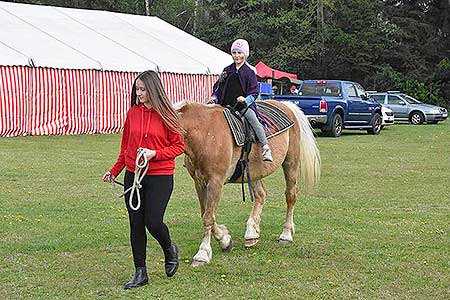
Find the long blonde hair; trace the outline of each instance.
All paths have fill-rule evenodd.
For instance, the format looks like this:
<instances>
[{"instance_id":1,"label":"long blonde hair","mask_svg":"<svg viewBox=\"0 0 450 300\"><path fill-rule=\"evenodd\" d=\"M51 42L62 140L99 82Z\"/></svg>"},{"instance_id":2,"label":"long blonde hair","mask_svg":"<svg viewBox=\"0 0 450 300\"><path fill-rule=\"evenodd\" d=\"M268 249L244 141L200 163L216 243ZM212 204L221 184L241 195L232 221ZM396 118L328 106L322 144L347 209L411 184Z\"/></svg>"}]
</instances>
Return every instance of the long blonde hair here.
<instances>
[{"instance_id":1,"label":"long blonde hair","mask_svg":"<svg viewBox=\"0 0 450 300\"><path fill-rule=\"evenodd\" d=\"M176 112L172 106L168 97L163 87L160 79L158 75L155 71L148 70L140 74L135 80L133 84L131 95L131 106L139 104L136 91L136 82L139 78L144 84L149 97L150 104L155 111L157 111L163 120L164 124L173 132L181 133L182 131L180 125L178 116Z\"/></svg>"}]
</instances>

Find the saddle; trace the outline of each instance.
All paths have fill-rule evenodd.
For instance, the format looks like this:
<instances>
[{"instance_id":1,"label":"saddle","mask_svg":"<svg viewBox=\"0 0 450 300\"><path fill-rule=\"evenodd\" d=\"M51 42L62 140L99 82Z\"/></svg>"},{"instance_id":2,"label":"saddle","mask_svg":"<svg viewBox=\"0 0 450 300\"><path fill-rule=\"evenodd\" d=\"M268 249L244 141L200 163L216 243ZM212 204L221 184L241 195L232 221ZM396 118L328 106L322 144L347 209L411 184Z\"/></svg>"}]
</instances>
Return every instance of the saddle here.
<instances>
[{"instance_id":1,"label":"saddle","mask_svg":"<svg viewBox=\"0 0 450 300\"><path fill-rule=\"evenodd\" d=\"M251 186L251 179L250 170L248 164L249 159L248 158L251 151L252 145L256 140L256 134L246 119L239 112L231 108L224 108L224 114L233 136L236 145L241 147L241 154L233 174L228 180L228 182L235 182L241 177L243 200L245 202L244 179L244 175L246 172L249 191L252 202L254 198ZM266 135L268 139L281 133L293 126L294 124L283 111L273 104L261 101L257 101L258 112L266 125L265 127Z\"/></svg>"},{"instance_id":2,"label":"saddle","mask_svg":"<svg viewBox=\"0 0 450 300\"><path fill-rule=\"evenodd\" d=\"M263 101L256 101L259 113L267 125L265 128L266 135L268 139L281 133L293 126L294 122L278 107L270 103ZM230 129L233 136L234 141L237 146L243 146L246 138L244 124L241 117L235 114L233 110L229 108L224 108L224 114ZM253 129L251 131L254 136Z\"/></svg>"}]
</instances>

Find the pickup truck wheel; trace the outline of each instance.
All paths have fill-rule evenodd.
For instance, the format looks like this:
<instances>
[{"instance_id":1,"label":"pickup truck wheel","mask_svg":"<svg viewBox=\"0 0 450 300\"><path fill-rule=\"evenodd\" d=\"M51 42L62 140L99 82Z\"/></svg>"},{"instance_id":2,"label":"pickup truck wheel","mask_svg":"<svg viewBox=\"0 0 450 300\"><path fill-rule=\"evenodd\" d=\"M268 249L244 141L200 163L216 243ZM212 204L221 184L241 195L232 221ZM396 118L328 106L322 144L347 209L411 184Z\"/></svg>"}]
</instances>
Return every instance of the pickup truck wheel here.
<instances>
[{"instance_id":1,"label":"pickup truck wheel","mask_svg":"<svg viewBox=\"0 0 450 300\"><path fill-rule=\"evenodd\" d=\"M338 137L342 134L343 124L342 118L340 114L335 114L332 119L331 126L328 132L327 133L328 136L337 137Z\"/></svg>"},{"instance_id":2,"label":"pickup truck wheel","mask_svg":"<svg viewBox=\"0 0 450 300\"><path fill-rule=\"evenodd\" d=\"M367 130L367 131L369 134L378 135L380 132L382 128L382 118L380 114L376 112L372 119L371 124L372 128Z\"/></svg>"},{"instance_id":3,"label":"pickup truck wheel","mask_svg":"<svg viewBox=\"0 0 450 300\"><path fill-rule=\"evenodd\" d=\"M410 122L414 125L418 125L423 123L424 121L424 116L419 112L413 112L410 116Z\"/></svg>"}]
</instances>

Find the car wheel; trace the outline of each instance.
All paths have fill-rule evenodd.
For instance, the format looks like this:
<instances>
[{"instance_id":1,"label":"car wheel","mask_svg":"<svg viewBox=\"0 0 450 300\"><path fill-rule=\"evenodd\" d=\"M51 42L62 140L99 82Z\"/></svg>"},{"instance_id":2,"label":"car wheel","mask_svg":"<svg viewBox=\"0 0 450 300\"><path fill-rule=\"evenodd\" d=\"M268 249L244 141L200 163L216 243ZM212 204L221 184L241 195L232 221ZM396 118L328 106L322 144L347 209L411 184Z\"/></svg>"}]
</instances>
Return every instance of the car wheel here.
<instances>
[{"instance_id":1,"label":"car wheel","mask_svg":"<svg viewBox=\"0 0 450 300\"><path fill-rule=\"evenodd\" d=\"M371 124L372 128L367 130L367 131L369 134L378 135L380 132L382 128L382 118L380 114L379 113L375 113L372 119Z\"/></svg>"},{"instance_id":2,"label":"car wheel","mask_svg":"<svg viewBox=\"0 0 450 300\"><path fill-rule=\"evenodd\" d=\"M418 112L413 112L410 116L410 120L411 124L416 125L423 124L424 121L424 117L422 113Z\"/></svg>"},{"instance_id":3,"label":"car wheel","mask_svg":"<svg viewBox=\"0 0 450 300\"><path fill-rule=\"evenodd\" d=\"M330 136L335 137L339 137L342 133L343 127L343 123L342 118L340 114L335 114L333 116L330 129L327 131L327 135Z\"/></svg>"}]
</instances>

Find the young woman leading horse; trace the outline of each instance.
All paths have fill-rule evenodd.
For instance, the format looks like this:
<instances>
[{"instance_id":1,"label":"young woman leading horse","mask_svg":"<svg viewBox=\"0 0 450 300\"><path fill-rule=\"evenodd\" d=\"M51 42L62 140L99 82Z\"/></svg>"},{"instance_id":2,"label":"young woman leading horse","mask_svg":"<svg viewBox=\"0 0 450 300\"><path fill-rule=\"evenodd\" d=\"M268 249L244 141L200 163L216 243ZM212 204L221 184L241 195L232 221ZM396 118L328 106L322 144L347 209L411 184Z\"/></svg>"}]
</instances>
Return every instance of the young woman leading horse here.
<instances>
[{"instance_id":1,"label":"young woman leading horse","mask_svg":"<svg viewBox=\"0 0 450 300\"><path fill-rule=\"evenodd\" d=\"M185 150L185 165L194 181L200 204L204 233L203 238L198 251L193 258L192 266L198 266L210 262L212 257L212 249L210 244L212 236L217 240L224 251L230 250L232 246L232 238L225 225L219 225L216 220L216 213L223 186L234 172L236 164L240 157L241 148L235 145L233 138L227 124L222 107L217 105L205 105L194 103L182 103L177 108L181 126L184 130ZM320 173L320 156L312 130L306 117L296 105L288 103L284 104L276 101L266 101L281 109L295 123L292 127L273 137L269 141L272 151L273 162L262 161L260 153L251 152L249 159L249 165L252 177L252 187L255 197L254 205L247 222L247 228L245 234L245 246L250 247L257 244L260 234L260 228L261 214L266 194L262 179L271 174L278 168L282 166L286 183L286 195L287 210L284 225L279 238L280 243L287 243L293 240L294 229L293 212L297 196L297 189L299 168L306 189L310 190L318 184Z\"/></svg>"},{"instance_id":2,"label":"young woman leading horse","mask_svg":"<svg viewBox=\"0 0 450 300\"><path fill-rule=\"evenodd\" d=\"M171 105L157 73L153 71L145 71L138 76L133 85L131 96L131 106L128 112L124 127L120 152L117 160L113 167L103 175L103 181L112 182L125 167L124 185L125 200L130 222L130 240L135 268L135 272L131 280L124 285L125 289L137 288L148 283L146 263L147 230L158 242L163 251L165 258L165 272L168 277L174 276L179 264L178 255L178 247L172 242L168 228L163 221L164 216L174 185L173 177L175 165L175 157L183 153L184 149L184 144L178 117Z\"/></svg>"}]
</instances>

